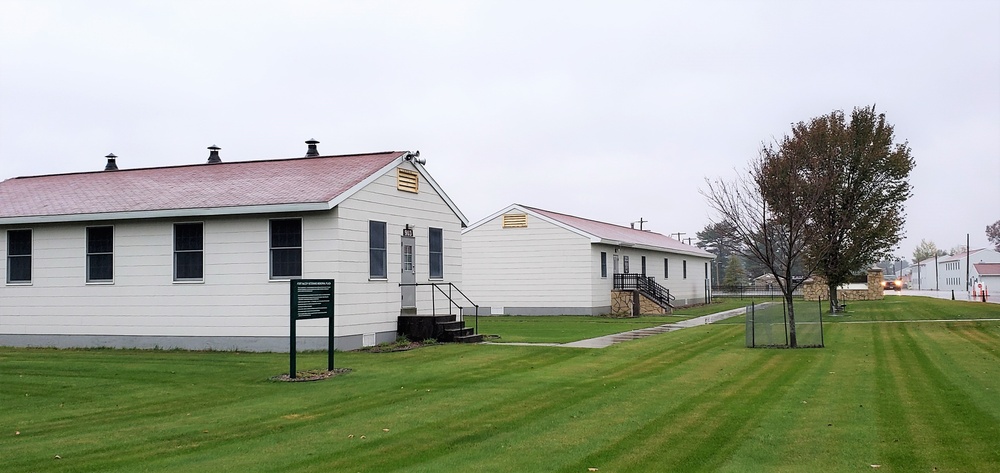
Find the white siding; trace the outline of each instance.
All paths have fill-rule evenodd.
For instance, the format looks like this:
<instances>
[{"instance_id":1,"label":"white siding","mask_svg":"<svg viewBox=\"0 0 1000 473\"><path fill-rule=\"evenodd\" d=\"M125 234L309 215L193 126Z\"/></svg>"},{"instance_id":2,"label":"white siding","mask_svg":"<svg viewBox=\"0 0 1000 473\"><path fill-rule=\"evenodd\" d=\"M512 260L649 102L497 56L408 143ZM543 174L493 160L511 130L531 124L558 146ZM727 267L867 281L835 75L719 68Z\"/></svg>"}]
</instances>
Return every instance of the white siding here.
<instances>
[{"instance_id":1,"label":"white siding","mask_svg":"<svg viewBox=\"0 0 1000 473\"><path fill-rule=\"evenodd\" d=\"M245 218L216 218L204 220L204 282L173 282L173 221L114 221L114 284L85 282L85 225L71 224L37 226L33 228L33 272L31 286L4 286L0 308L0 333L21 334L215 336L245 335L262 336L288 332L288 283L268 282L268 219L263 217ZM311 220L304 222L304 237L309 238Z\"/></svg>"},{"instance_id":2,"label":"white siding","mask_svg":"<svg viewBox=\"0 0 1000 473\"><path fill-rule=\"evenodd\" d=\"M712 260L706 258L680 254L600 244L594 244L591 253L594 263L592 272L593 302L594 307L610 306L610 293L613 287L614 255L619 255L619 272L624 272L624 257L629 256L629 273L641 274L642 266L642 257L646 256L646 276L651 277L659 284L667 288L676 299L676 304L690 304L703 302L705 298L705 282L706 276L705 263ZM608 278L604 279L600 277L600 255L602 251L607 253ZM668 277L664 277L664 258L669 266ZM683 274L683 261L687 261L687 278Z\"/></svg>"},{"instance_id":3,"label":"white siding","mask_svg":"<svg viewBox=\"0 0 1000 473\"><path fill-rule=\"evenodd\" d=\"M394 168L330 211L293 215L267 215L114 222L114 283L89 284L85 282L85 227L107 223L33 225L32 284L23 285L0 284L0 334L261 337L287 336L289 323L289 282L269 280L269 218L303 218L303 278L336 278L336 336L395 331L400 307L399 268L401 230L406 223L414 227L418 246L418 282L425 281L428 264L427 227L442 227L444 240L444 280L461 284L461 221L430 185L421 185L419 194L397 191ZM173 223L204 221L204 280L200 282L173 282ZM368 281L368 220L382 220L388 223L388 281ZM326 320L299 321L299 336L326 336ZM6 275L6 228L0 228L0 271Z\"/></svg>"},{"instance_id":4,"label":"white siding","mask_svg":"<svg viewBox=\"0 0 1000 473\"><path fill-rule=\"evenodd\" d=\"M405 225L409 224L414 230L416 246L417 283L428 283L429 254L428 233L430 227L442 228L444 268L443 279L432 282L451 282L463 289L461 269L463 259L460 220L429 184L421 183L418 194L396 190L396 171L392 170L338 206L341 246L338 256L341 277L338 281L338 311L356 316L361 320L376 320L367 332L395 330L400 308L401 237ZM387 280L369 280L369 224L371 220L387 222ZM418 312L430 314L431 310L431 287L417 287ZM447 302L439 293L436 300L438 314L446 314ZM413 169L412 164L406 163L403 167Z\"/></svg>"},{"instance_id":5,"label":"white siding","mask_svg":"<svg viewBox=\"0 0 1000 473\"><path fill-rule=\"evenodd\" d=\"M593 307L591 281L594 268L589 239L529 215L527 228L502 228L502 214L462 235L464 252L463 281L471 298L482 306L497 307L575 307Z\"/></svg>"}]
</instances>

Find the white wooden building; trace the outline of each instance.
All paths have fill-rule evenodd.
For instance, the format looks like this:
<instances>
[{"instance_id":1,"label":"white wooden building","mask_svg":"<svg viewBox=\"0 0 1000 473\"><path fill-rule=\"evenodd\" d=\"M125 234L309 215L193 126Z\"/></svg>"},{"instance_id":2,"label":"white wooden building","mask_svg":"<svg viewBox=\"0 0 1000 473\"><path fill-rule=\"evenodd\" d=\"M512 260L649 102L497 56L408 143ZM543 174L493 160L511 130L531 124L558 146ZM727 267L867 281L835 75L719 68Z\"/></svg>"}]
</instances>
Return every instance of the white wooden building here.
<instances>
[{"instance_id":1,"label":"white wooden building","mask_svg":"<svg viewBox=\"0 0 1000 473\"><path fill-rule=\"evenodd\" d=\"M426 170L418 154L402 151L320 157L313 140L305 158L220 163L218 148L212 147L208 164L117 171L112 154L106 171L15 178L0 182L0 262L5 279L0 289L0 345L14 346L179 348L268 351L287 351L289 332L289 279L335 279L336 348L347 350L395 339L403 292L415 289L398 285L405 273L417 281L461 282L462 250L460 232L469 222ZM303 349L326 348L327 320L319 319L298 322L298 346ZM415 304L420 312L429 312L429 291L418 291Z\"/></svg>"},{"instance_id":2,"label":"white wooden building","mask_svg":"<svg viewBox=\"0 0 1000 473\"><path fill-rule=\"evenodd\" d=\"M611 311L613 286L616 274L643 275L670 290L674 307L702 303L710 296L710 262L715 255L661 234L587 219L517 204L513 204L471 225L463 231L463 290L484 309L482 313L528 315L604 315Z\"/></svg>"},{"instance_id":3,"label":"white wooden building","mask_svg":"<svg viewBox=\"0 0 1000 473\"><path fill-rule=\"evenodd\" d=\"M970 286L978 282L980 276L976 270L975 265L982 263L1000 263L1000 253L992 249L974 249L967 253L963 252L953 255L939 257L937 261L937 277L940 290L971 291ZM973 265L967 267L967 263Z\"/></svg>"},{"instance_id":4,"label":"white wooden building","mask_svg":"<svg viewBox=\"0 0 1000 473\"><path fill-rule=\"evenodd\" d=\"M973 288L976 293L981 295L984 290L990 296L990 300L1000 300L1000 261L993 263L976 263L972 265Z\"/></svg>"}]
</instances>

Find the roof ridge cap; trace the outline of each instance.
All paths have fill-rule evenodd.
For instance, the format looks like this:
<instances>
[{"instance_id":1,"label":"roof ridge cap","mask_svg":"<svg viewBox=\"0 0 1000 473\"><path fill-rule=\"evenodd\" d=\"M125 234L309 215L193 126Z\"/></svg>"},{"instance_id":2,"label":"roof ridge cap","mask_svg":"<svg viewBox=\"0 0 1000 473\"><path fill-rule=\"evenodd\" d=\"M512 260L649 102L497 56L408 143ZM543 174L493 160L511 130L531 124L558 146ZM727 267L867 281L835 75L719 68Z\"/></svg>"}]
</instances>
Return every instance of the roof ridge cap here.
<instances>
[{"instance_id":1,"label":"roof ridge cap","mask_svg":"<svg viewBox=\"0 0 1000 473\"><path fill-rule=\"evenodd\" d=\"M606 222L589 218L576 216L570 214L537 208L519 204L515 204L530 210L545 212L565 216L587 221L616 227L627 230L632 230L647 233L651 233L667 237L669 236L650 230L641 230L614 223Z\"/></svg>"},{"instance_id":2,"label":"roof ridge cap","mask_svg":"<svg viewBox=\"0 0 1000 473\"><path fill-rule=\"evenodd\" d=\"M213 163L211 167L268 162L275 162L301 160L308 160L382 155L398 153L405 153L405 151L380 151L382 152L358 153L339 155L330 155L311 157L298 156L298 157L253 159L245 161L225 161L218 163ZM133 168L122 168L115 172L117 174L139 171L174 169L193 167L202 167L206 165L205 163L191 163L187 164L176 164L161 166L153 166ZM30 179L37 178L84 175L93 174L104 174L109 171L101 170L68 172L64 173L44 174L12 177L4 180Z\"/></svg>"}]
</instances>

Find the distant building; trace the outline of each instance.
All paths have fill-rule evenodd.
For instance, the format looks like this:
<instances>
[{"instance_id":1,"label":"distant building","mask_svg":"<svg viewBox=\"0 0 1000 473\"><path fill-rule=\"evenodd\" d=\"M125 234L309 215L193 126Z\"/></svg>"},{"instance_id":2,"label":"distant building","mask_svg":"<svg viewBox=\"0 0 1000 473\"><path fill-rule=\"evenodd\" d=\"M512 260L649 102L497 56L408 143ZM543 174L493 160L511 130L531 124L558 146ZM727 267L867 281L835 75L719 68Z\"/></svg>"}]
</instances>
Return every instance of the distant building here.
<instances>
[{"instance_id":1,"label":"distant building","mask_svg":"<svg viewBox=\"0 0 1000 473\"><path fill-rule=\"evenodd\" d=\"M939 257L937 261L938 279L940 290L968 291L978 280L979 276L975 271L975 265L982 263L1000 263L1000 252L990 249L975 249L967 253L963 252L953 255ZM969 269L967 276L967 259L974 266Z\"/></svg>"},{"instance_id":2,"label":"distant building","mask_svg":"<svg viewBox=\"0 0 1000 473\"><path fill-rule=\"evenodd\" d=\"M143 347L288 351L289 280L299 278L336 279L336 347L344 350L394 340L401 311L429 312L431 295L412 286L400 287L405 277L412 281L461 282L462 253L460 232L468 221L424 167L417 154L404 151L320 157L313 140L305 158L222 163L214 146L207 164L120 170L111 154L105 171L13 178L0 183L0 262L5 279L0 288L0 345L75 347ZM300 348L326 348L327 320L299 322Z\"/></svg>"},{"instance_id":3,"label":"distant building","mask_svg":"<svg viewBox=\"0 0 1000 473\"><path fill-rule=\"evenodd\" d=\"M773 274L769 273L766 273L753 279L753 285L755 289L777 289L779 286L777 282L777 278Z\"/></svg>"},{"instance_id":4,"label":"distant building","mask_svg":"<svg viewBox=\"0 0 1000 473\"><path fill-rule=\"evenodd\" d=\"M463 233L463 288L471 298L494 314L541 315L596 315L610 313L615 281L634 281L640 276L669 290L675 306L703 303L710 297L710 263L714 257L711 253L660 234L521 205L513 204L469 226Z\"/></svg>"},{"instance_id":5,"label":"distant building","mask_svg":"<svg viewBox=\"0 0 1000 473\"><path fill-rule=\"evenodd\" d=\"M941 272L936 269L935 258L931 257L909 266L902 271L902 278L907 289L932 290L938 289L936 276ZM939 260L945 257L938 257Z\"/></svg>"},{"instance_id":6,"label":"distant building","mask_svg":"<svg viewBox=\"0 0 1000 473\"><path fill-rule=\"evenodd\" d=\"M972 272L971 276L974 288L977 293L985 289L994 297L1000 296L1000 263L977 263L972 265Z\"/></svg>"}]
</instances>

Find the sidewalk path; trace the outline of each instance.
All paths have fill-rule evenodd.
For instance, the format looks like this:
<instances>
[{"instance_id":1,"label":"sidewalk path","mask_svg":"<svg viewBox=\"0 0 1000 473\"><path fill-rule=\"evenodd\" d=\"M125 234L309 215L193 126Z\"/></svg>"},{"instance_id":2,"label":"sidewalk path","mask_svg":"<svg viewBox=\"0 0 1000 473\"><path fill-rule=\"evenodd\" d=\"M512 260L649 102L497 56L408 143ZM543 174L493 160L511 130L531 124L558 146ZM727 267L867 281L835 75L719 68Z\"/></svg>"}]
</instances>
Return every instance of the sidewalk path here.
<instances>
[{"instance_id":1,"label":"sidewalk path","mask_svg":"<svg viewBox=\"0 0 1000 473\"><path fill-rule=\"evenodd\" d=\"M519 346L539 346L585 348L604 348L621 342L643 338L654 335L712 323L745 314L745 307L730 310L673 323L609 335L562 344L554 343L507 343L483 342L487 344ZM760 307L775 304L774 302L756 304Z\"/></svg>"},{"instance_id":2,"label":"sidewalk path","mask_svg":"<svg viewBox=\"0 0 1000 473\"><path fill-rule=\"evenodd\" d=\"M944 299L952 299L953 294L955 300L966 301L973 301L977 302L982 300L978 298L974 300L968 291L958 291L944 290L940 291L930 290L904 289L900 291L887 291L885 296L892 296L896 295L903 296L920 296ZM1000 304L1000 295L993 293L989 294L986 302Z\"/></svg>"}]
</instances>

